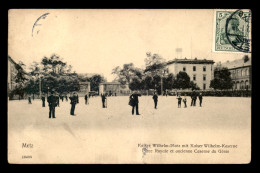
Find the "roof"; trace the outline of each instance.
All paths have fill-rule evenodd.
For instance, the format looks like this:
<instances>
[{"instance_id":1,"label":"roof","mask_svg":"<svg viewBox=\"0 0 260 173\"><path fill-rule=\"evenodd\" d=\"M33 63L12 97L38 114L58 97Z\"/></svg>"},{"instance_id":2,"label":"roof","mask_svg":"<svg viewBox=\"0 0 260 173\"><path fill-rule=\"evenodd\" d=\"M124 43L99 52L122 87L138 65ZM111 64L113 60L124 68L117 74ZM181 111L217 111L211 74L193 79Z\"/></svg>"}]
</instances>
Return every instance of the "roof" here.
<instances>
[{"instance_id":1,"label":"roof","mask_svg":"<svg viewBox=\"0 0 260 173\"><path fill-rule=\"evenodd\" d=\"M9 55L8 58L13 64L18 65L20 64L17 64ZM27 75L29 75L25 70L21 67L23 72Z\"/></svg>"},{"instance_id":2,"label":"roof","mask_svg":"<svg viewBox=\"0 0 260 173\"><path fill-rule=\"evenodd\" d=\"M247 66L251 66L251 58L248 59L248 61L245 61L243 57L242 59L240 59L232 61L229 62L229 61L226 62L221 64L221 66L226 67L229 69L238 68Z\"/></svg>"},{"instance_id":3,"label":"roof","mask_svg":"<svg viewBox=\"0 0 260 173\"><path fill-rule=\"evenodd\" d=\"M167 65L175 63L186 64L213 64L216 63L212 60L200 59L194 58L196 59L191 59L183 58L185 59L180 59L174 58L176 59L167 62Z\"/></svg>"},{"instance_id":4,"label":"roof","mask_svg":"<svg viewBox=\"0 0 260 173\"><path fill-rule=\"evenodd\" d=\"M9 55L8 58L12 63L16 65L17 64Z\"/></svg>"}]
</instances>

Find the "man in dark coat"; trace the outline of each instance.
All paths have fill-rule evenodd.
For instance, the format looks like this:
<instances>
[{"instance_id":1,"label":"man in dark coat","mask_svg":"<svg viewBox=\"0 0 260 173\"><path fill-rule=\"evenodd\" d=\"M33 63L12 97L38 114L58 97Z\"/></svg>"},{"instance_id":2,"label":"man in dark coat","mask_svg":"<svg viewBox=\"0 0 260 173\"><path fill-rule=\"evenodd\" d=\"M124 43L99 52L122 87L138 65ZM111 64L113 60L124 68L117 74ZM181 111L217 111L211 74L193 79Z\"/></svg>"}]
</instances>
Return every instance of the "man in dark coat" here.
<instances>
[{"instance_id":1,"label":"man in dark coat","mask_svg":"<svg viewBox=\"0 0 260 173\"><path fill-rule=\"evenodd\" d=\"M28 104L32 104L31 101L31 95L28 95Z\"/></svg>"},{"instance_id":2,"label":"man in dark coat","mask_svg":"<svg viewBox=\"0 0 260 173\"><path fill-rule=\"evenodd\" d=\"M71 108L70 115L74 116L75 114L74 113L76 104L78 103L78 98L75 92L74 94L73 92L73 96L72 94L69 98L71 100L70 105L71 103Z\"/></svg>"},{"instance_id":3,"label":"man in dark coat","mask_svg":"<svg viewBox=\"0 0 260 173\"><path fill-rule=\"evenodd\" d=\"M56 118L55 115L55 108L57 105L57 96L52 95L54 94L53 90L52 92L51 90L51 95L49 96L48 96L47 100L49 108L49 118L52 118L50 117L55 118Z\"/></svg>"},{"instance_id":4,"label":"man in dark coat","mask_svg":"<svg viewBox=\"0 0 260 173\"><path fill-rule=\"evenodd\" d=\"M193 89L193 91L191 95L191 106L196 106L196 96L197 98L196 93Z\"/></svg>"},{"instance_id":5,"label":"man in dark coat","mask_svg":"<svg viewBox=\"0 0 260 173\"><path fill-rule=\"evenodd\" d=\"M154 108L157 109L157 107L158 97L157 92L154 92L153 98L154 102Z\"/></svg>"},{"instance_id":6,"label":"man in dark coat","mask_svg":"<svg viewBox=\"0 0 260 173\"><path fill-rule=\"evenodd\" d=\"M45 95L42 95L41 99L42 101L42 107L45 107Z\"/></svg>"},{"instance_id":7,"label":"man in dark coat","mask_svg":"<svg viewBox=\"0 0 260 173\"><path fill-rule=\"evenodd\" d=\"M63 103L64 97L62 94L60 97Z\"/></svg>"},{"instance_id":8,"label":"man in dark coat","mask_svg":"<svg viewBox=\"0 0 260 173\"><path fill-rule=\"evenodd\" d=\"M203 97L202 99L202 93L200 93L198 97L199 97L200 104L200 108L202 105L202 101Z\"/></svg>"},{"instance_id":9,"label":"man in dark coat","mask_svg":"<svg viewBox=\"0 0 260 173\"><path fill-rule=\"evenodd\" d=\"M181 108L181 103L182 99L181 94L177 94L178 104L178 108Z\"/></svg>"},{"instance_id":10,"label":"man in dark coat","mask_svg":"<svg viewBox=\"0 0 260 173\"><path fill-rule=\"evenodd\" d=\"M104 94L101 94L102 103L102 107L105 108L106 108L106 107L105 103L107 98L106 99L106 94L102 93Z\"/></svg>"},{"instance_id":11,"label":"man in dark coat","mask_svg":"<svg viewBox=\"0 0 260 173\"><path fill-rule=\"evenodd\" d=\"M88 94L86 94L85 97L85 104L88 104Z\"/></svg>"},{"instance_id":12,"label":"man in dark coat","mask_svg":"<svg viewBox=\"0 0 260 173\"><path fill-rule=\"evenodd\" d=\"M139 113L138 106L139 102L138 97L142 96L140 95L142 94L138 93L136 91L131 95L130 96L130 100L131 98L133 103L132 106L132 115L134 115L134 107L136 110L136 115L141 115Z\"/></svg>"},{"instance_id":13,"label":"man in dark coat","mask_svg":"<svg viewBox=\"0 0 260 173\"><path fill-rule=\"evenodd\" d=\"M193 106L196 106L197 94L195 91L194 100Z\"/></svg>"}]
</instances>

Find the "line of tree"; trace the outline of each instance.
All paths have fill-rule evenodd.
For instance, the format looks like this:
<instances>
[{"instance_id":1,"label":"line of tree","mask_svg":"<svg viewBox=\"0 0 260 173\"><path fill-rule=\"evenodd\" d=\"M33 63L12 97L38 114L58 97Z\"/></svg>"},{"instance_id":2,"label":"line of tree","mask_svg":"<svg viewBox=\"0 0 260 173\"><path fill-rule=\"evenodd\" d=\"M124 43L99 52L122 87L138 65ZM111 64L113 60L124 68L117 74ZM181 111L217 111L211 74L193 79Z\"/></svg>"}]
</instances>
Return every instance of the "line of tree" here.
<instances>
[{"instance_id":1,"label":"line of tree","mask_svg":"<svg viewBox=\"0 0 260 173\"><path fill-rule=\"evenodd\" d=\"M23 97L25 93L26 94L33 94L31 95L39 94L40 90L40 84L42 93L46 93L49 91L53 90L59 93L59 94L63 94L71 92L80 90L80 82L90 82L92 91L98 91L99 84L102 82L105 82L105 80L102 76L98 74L88 77L81 76L75 72L71 72L72 66L67 64L59 55L54 54L49 57L43 57L40 63L34 61L29 68L29 72L25 73L24 69L25 65L20 61L15 67L17 72L14 76L15 76L15 82L16 84L13 90L9 90L9 96L11 100L14 95L19 95L19 99Z\"/></svg>"},{"instance_id":2,"label":"line of tree","mask_svg":"<svg viewBox=\"0 0 260 173\"><path fill-rule=\"evenodd\" d=\"M124 64L122 68L118 66L112 70L112 74L116 75L116 80L120 82L122 86L128 85L131 90L147 90L152 89L156 90L161 95L161 86L163 83L163 90L180 89L185 89L189 88L194 89L200 89L193 81L190 81L190 78L186 72L180 71L175 77L172 73L168 73L166 67L167 65L165 59L159 55L148 52L146 53L147 57L145 59L145 69L135 67L133 63Z\"/></svg>"}]
</instances>

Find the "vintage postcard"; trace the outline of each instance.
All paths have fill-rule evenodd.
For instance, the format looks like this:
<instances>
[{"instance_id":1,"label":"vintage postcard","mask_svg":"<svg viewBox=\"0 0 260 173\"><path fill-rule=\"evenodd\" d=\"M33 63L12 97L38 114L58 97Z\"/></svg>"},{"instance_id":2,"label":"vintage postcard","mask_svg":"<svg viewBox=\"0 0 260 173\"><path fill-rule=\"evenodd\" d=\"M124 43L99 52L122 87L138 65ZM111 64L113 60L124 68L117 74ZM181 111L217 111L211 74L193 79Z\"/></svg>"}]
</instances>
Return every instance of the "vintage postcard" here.
<instances>
[{"instance_id":1,"label":"vintage postcard","mask_svg":"<svg viewBox=\"0 0 260 173\"><path fill-rule=\"evenodd\" d=\"M251 12L247 9L9 9L8 14L8 125L8 163L13 164L247 164L251 162L251 87L252 83L251 28Z\"/></svg>"}]
</instances>

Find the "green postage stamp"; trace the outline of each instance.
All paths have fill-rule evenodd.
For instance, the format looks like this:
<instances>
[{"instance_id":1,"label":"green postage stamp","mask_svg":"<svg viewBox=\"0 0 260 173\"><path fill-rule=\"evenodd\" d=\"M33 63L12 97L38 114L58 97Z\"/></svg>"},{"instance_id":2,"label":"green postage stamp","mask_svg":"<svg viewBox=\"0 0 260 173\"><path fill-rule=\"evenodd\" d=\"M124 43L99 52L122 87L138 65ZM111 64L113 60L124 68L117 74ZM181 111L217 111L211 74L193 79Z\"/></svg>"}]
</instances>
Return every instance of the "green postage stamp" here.
<instances>
[{"instance_id":1,"label":"green postage stamp","mask_svg":"<svg viewBox=\"0 0 260 173\"><path fill-rule=\"evenodd\" d=\"M251 51L251 14L250 10L215 10L214 35L213 51L216 52L239 52L250 53Z\"/></svg>"}]
</instances>

